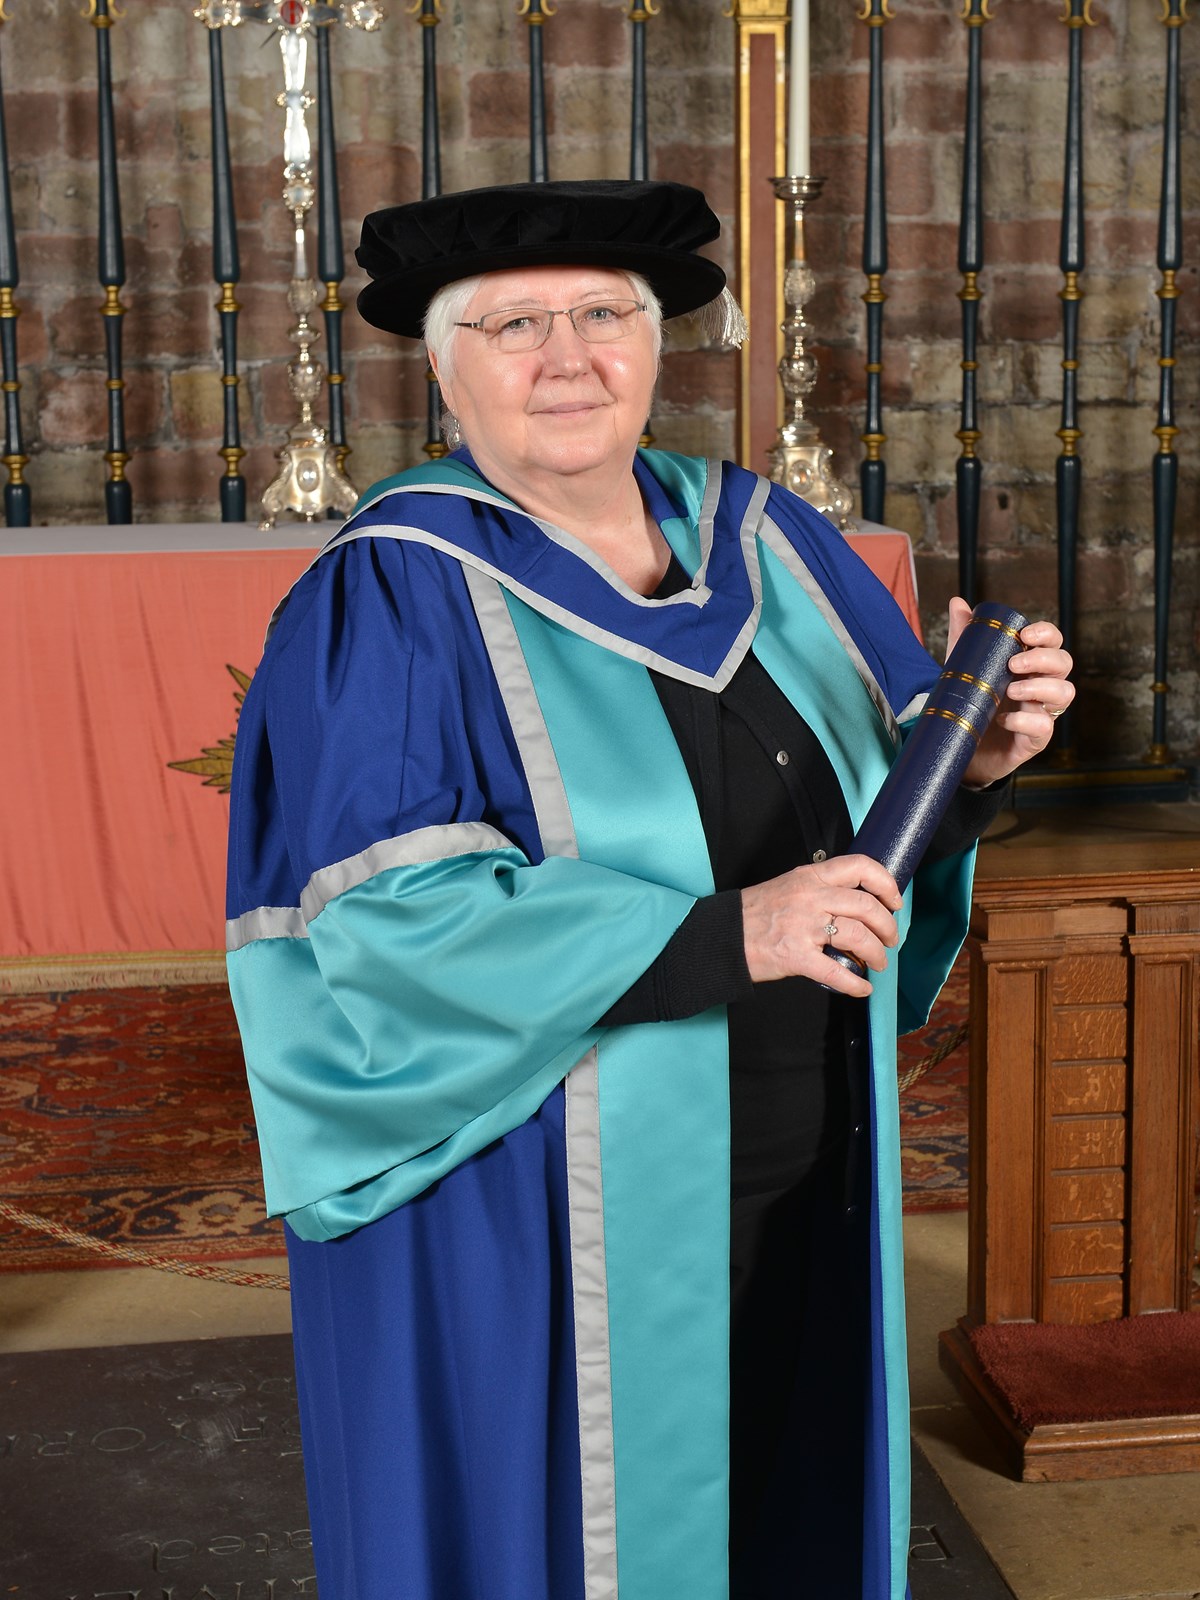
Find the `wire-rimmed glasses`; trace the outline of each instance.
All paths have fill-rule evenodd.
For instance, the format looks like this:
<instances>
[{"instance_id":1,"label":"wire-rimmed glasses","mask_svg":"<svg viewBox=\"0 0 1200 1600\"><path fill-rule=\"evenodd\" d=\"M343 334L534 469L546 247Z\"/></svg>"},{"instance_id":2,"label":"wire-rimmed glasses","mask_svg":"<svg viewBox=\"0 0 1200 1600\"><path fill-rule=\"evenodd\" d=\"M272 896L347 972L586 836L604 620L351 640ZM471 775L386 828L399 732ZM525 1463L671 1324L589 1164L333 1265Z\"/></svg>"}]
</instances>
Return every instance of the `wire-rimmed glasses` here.
<instances>
[{"instance_id":1,"label":"wire-rimmed glasses","mask_svg":"<svg viewBox=\"0 0 1200 1600\"><path fill-rule=\"evenodd\" d=\"M455 326L481 331L489 345L506 353L523 353L540 348L549 338L555 317L566 316L577 335L588 343L610 343L629 337L637 326L638 317L645 309L643 303L634 299L618 299L592 300L574 307L557 310L531 306L518 306L492 311L475 321L456 322Z\"/></svg>"}]
</instances>

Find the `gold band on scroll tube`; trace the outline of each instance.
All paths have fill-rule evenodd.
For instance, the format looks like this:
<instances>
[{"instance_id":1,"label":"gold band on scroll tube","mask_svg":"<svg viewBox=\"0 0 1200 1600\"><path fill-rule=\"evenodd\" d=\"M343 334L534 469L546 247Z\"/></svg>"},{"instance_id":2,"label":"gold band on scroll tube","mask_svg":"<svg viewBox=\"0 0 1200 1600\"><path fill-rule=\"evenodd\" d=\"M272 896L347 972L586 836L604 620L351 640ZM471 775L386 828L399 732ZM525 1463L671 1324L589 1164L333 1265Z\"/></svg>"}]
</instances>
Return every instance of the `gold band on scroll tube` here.
<instances>
[{"instance_id":1,"label":"gold band on scroll tube","mask_svg":"<svg viewBox=\"0 0 1200 1600\"><path fill-rule=\"evenodd\" d=\"M1020 644L1019 633L1009 625L994 619L983 617L975 617L973 621L1005 633L1015 641Z\"/></svg>"},{"instance_id":2,"label":"gold band on scroll tube","mask_svg":"<svg viewBox=\"0 0 1200 1600\"><path fill-rule=\"evenodd\" d=\"M985 680L966 673L945 671L941 674L942 680L950 680L959 681L978 688L987 693L999 708L1001 701L1000 696L992 685Z\"/></svg>"},{"instance_id":3,"label":"gold band on scroll tube","mask_svg":"<svg viewBox=\"0 0 1200 1600\"><path fill-rule=\"evenodd\" d=\"M969 734L977 745L981 733L967 721L956 713L936 706L928 706L922 711L921 716L930 716L935 715L955 723Z\"/></svg>"}]
</instances>

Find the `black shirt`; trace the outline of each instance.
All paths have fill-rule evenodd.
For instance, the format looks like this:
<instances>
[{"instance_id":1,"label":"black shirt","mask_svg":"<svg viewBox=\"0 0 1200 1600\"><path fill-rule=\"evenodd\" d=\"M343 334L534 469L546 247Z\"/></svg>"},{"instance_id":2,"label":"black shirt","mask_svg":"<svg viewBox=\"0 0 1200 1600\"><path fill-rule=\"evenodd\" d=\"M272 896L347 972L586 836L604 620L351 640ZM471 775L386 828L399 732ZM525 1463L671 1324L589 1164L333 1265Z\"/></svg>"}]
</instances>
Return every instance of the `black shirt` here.
<instances>
[{"instance_id":1,"label":"black shirt","mask_svg":"<svg viewBox=\"0 0 1200 1600\"><path fill-rule=\"evenodd\" d=\"M655 962L600 1020L604 1025L678 1019L723 1003L728 1006L733 1195L789 1188L823 1155L843 1141L852 1118L859 1116L847 1070L848 1041L865 1030L865 1003L831 993L805 977L753 984L745 963L740 889L783 874L795 866L847 852L854 833L836 774L819 740L750 652L725 688L717 693L653 671L651 676L695 790L711 859L716 893L697 904ZM960 790L925 859L949 856L973 842L996 815L1007 793L1003 787L981 793ZM655 597L665 597L689 582L674 559Z\"/></svg>"}]
</instances>

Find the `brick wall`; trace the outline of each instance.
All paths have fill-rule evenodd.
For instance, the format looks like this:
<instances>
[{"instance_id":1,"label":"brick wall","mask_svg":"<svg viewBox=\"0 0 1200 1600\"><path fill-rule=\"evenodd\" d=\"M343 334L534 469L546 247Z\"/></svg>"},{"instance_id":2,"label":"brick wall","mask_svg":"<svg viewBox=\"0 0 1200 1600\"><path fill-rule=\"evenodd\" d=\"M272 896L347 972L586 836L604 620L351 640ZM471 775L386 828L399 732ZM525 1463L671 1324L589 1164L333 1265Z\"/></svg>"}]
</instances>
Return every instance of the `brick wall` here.
<instances>
[{"instance_id":1,"label":"brick wall","mask_svg":"<svg viewBox=\"0 0 1200 1600\"><path fill-rule=\"evenodd\" d=\"M1087 239L1080 373L1084 476L1079 598L1084 753L1134 756L1149 740L1153 558L1150 489L1158 352L1155 252L1165 43L1151 0L1096 0L1097 25L1084 36ZM184 0L132 0L111 32L128 279L123 295L131 479L137 520L208 520L217 516L221 391L212 265L207 36ZM980 565L986 593L1052 612L1055 592L1054 468L1061 374L1058 248L1067 36L1051 0L998 0L985 34L985 233L980 382L985 478ZM103 514L104 361L94 242L97 207L94 30L66 0L10 0L0 51L21 269L19 337L26 439L37 522L99 521ZM884 387L889 520L913 535L928 633L936 641L956 570L953 484L960 381L956 251L967 33L949 0L898 0L886 31L889 238ZM829 181L810 223L809 250L821 287L809 308L823 367L813 409L845 479L856 483L863 420L861 227L866 113L866 32L848 1L821 0L814 26L814 165ZM239 226L244 467L253 504L273 472L273 452L293 413L285 379L289 221L280 202L280 55L263 28L225 31L226 82ZM360 283L351 254L363 212L419 193L421 28L396 2L377 35L338 30L333 42L349 302ZM734 29L720 0L665 0L648 28L652 173L700 184L729 226L735 200ZM527 29L514 0L446 0L438 36L445 189L527 177ZM630 29L623 0L564 0L544 27L552 177L620 176L628 167ZM1198 189L1195 42L1183 29L1185 235L1177 377L1181 488L1174 567L1170 739L1194 760L1200 738L1196 483ZM346 317L351 475L360 486L423 457L425 385L421 353L362 325ZM653 427L663 447L724 455L734 448L735 361L678 327L667 355Z\"/></svg>"}]
</instances>

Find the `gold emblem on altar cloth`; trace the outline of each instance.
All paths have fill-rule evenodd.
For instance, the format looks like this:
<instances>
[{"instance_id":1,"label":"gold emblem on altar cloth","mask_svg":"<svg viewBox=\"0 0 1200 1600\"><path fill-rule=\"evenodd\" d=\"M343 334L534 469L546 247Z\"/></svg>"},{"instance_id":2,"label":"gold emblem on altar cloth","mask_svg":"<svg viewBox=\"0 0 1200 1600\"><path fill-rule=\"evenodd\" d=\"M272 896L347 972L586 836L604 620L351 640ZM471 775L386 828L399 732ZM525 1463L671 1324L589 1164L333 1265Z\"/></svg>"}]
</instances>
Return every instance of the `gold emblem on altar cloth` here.
<instances>
[{"instance_id":1,"label":"gold emblem on altar cloth","mask_svg":"<svg viewBox=\"0 0 1200 1600\"><path fill-rule=\"evenodd\" d=\"M200 756L190 759L166 763L170 769L186 772L202 778L205 787L215 787L219 793L230 793L236 735L236 731L228 738L219 740L215 746L203 748ZM235 708L235 725L251 679L251 675L230 664L225 668L238 686L234 693Z\"/></svg>"}]
</instances>

